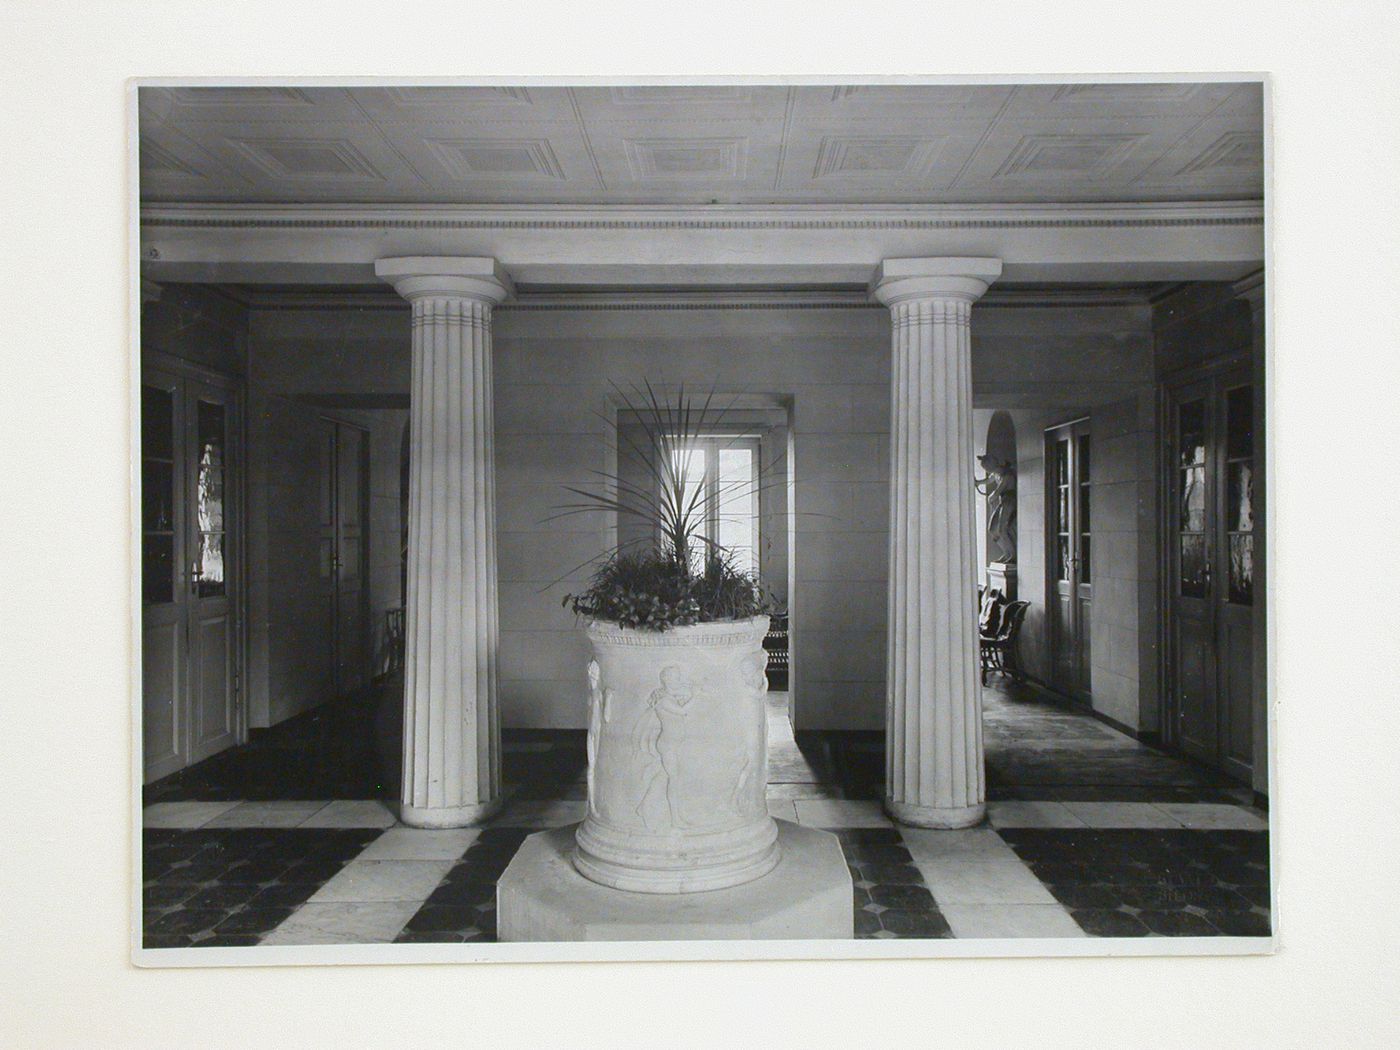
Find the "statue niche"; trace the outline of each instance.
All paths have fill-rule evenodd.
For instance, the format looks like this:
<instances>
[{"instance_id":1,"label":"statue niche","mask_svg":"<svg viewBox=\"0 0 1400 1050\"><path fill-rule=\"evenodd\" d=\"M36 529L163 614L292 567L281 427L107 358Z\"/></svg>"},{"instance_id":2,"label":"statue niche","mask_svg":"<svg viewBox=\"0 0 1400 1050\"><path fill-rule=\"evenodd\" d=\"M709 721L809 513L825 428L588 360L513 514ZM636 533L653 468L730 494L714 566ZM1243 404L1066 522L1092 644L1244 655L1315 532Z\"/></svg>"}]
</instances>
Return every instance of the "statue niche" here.
<instances>
[{"instance_id":1,"label":"statue niche","mask_svg":"<svg viewBox=\"0 0 1400 1050\"><path fill-rule=\"evenodd\" d=\"M987 533L990 560L1012 565L1016 560L1016 483L1014 462L995 459L989 454L977 457L985 476L975 479L977 491L987 498Z\"/></svg>"}]
</instances>

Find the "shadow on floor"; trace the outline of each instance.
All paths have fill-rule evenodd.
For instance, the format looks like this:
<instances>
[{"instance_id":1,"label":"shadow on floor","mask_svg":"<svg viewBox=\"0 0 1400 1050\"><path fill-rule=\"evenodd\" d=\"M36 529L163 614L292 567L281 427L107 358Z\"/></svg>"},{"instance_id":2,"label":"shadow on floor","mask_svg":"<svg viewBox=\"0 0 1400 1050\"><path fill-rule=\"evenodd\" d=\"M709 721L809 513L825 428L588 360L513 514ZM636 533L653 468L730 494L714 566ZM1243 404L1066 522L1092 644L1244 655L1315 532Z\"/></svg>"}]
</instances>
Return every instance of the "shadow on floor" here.
<instances>
[{"instance_id":1,"label":"shadow on floor","mask_svg":"<svg viewBox=\"0 0 1400 1050\"><path fill-rule=\"evenodd\" d=\"M1249 802L1248 789L1184 759L1140 743L1036 686L995 677L984 690L984 737L988 800ZM399 787L402 679L392 679L264 730L254 730L250 741L144 788L143 803L186 801L395 798ZM772 693L769 702L769 782L794 797L875 800L884 796L885 738L881 731L792 731L786 715L787 693ZM586 756L582 730L507 730L503 731L503 780L515 797L537 799L583 799Z\"/></svg>"}]
</instances>

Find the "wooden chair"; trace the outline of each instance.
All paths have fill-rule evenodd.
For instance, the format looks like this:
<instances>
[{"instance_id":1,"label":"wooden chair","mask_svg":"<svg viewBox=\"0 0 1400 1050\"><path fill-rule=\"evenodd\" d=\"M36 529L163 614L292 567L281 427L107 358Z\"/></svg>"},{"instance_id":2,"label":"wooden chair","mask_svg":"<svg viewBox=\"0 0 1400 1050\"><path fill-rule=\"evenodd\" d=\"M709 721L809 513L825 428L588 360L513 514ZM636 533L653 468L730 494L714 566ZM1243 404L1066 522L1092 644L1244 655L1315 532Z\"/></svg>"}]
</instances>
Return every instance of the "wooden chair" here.
<instances>
[{"instance_id":1,"label":"wooden chair","mask_svg":"<svg viewBox=\"0 0 1400 1050\"><path fill-rule=\"evenodd\" d=\"M981 681L985 686L988 672L994 670L1014 679L1019 677L1014 658L1014 645L1030 603L1026 601L1014 601L1006 604L1002 610L995 633L979 635Z\"/></svg>"}]
</instances>

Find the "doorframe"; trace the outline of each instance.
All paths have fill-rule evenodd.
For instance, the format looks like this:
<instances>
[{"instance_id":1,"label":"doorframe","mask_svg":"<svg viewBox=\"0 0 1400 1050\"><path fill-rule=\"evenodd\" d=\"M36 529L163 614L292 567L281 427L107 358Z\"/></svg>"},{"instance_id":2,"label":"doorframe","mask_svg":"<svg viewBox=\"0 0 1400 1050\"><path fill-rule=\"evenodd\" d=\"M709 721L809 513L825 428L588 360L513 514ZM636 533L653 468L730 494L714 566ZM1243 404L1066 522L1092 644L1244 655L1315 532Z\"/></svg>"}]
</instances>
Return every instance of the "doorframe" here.
<instances>
[{"instance_id":1,"label":"doorframe","mask_svg":"<svg viewBox=\"0 0 1400 1050\"><path fill-rule=\"evenodd\" d=\"M1183 756L1180 732L1180 704L1175 688L1174 670L1176 655L1172 640L1175 626L1173 609L1172 564L1174 477L1168 477L1175 440L1172 429L1172 409L1177 390L1192 384L1211 381L1229 372L1252 368L1252 353L1239 350L1205 362L1194 363L1161 373L1156 384L1156 422L1158 438L1154 460L1157 503L1157 661L1155 671L1160 701L1158 730L1162 745ZM1250 375L1255 387L1255 420L1259 419L1259 405L1262 392L1258 389L1257 378L1251 370ZM1263 434L1255 434L1256 450L1263 450ZM1256 547L1266 543L1261 529L1256 531ZM1267 601L1266 583L1262 594L1255 601ZM1256 562L1261 556L1256 548Z\"/></svg>"},{"instance_id":2,"label":"doorframe","mask_svg":"<svg viewBox=\"0 0 1400 1050\"><path fill-rule=\"evenodd\" d=\"M131 444L132 452L132 556L135 652L132 664L135 678L134 703L137 749L135 755L141 783L147 783L143 750L145 681L140 654L143 643L142 542L140 471L141 445L141 388L146 368L163 371L184 379L193 379L229 390L233 417L226 427L229 469L224 484L235 495L232 514L225 507L227 558L231 552L232 571L225 571L233 633L234 746L246 743L249 737L246 508L247 504L247 378L189 361L163 351L141 348L138 357L133 393Z\"/></svg>"}]
</instances>

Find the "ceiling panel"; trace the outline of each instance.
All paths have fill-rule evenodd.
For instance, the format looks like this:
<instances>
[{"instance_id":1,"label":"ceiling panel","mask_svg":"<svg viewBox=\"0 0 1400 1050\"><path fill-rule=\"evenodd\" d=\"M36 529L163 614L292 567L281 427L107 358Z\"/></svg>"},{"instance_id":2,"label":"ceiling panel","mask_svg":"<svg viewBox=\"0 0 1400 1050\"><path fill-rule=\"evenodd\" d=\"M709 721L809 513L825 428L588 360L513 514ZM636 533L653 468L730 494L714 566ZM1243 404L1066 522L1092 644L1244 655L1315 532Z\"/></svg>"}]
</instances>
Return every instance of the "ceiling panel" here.
<instances>
[{"instance_id":1,"label":"ceiling panel","mask_svg":"<svg viewBox=\"0 0 1400 1050\"><path fill-rule=\"evenodd\" d=\"M974 85L730 85L488 85L145 87L139 92L142 198L153 202L630 203L1021 203L1039 201L1145 202L1262 196L1262 89L1259 84L1217 83Z\"/></svg>"}]
</instances>

